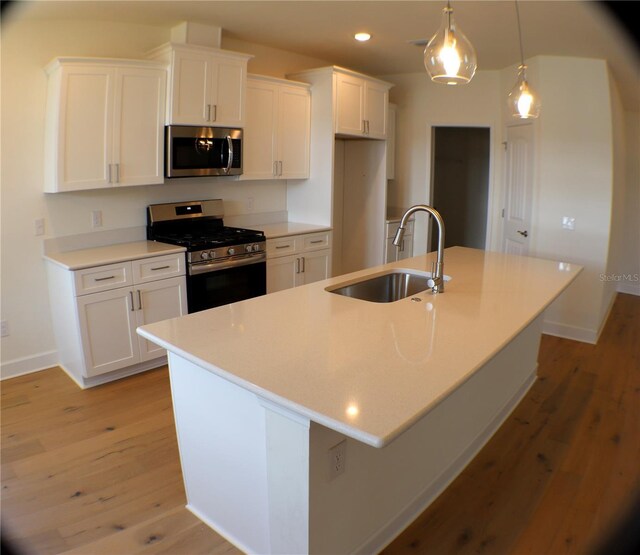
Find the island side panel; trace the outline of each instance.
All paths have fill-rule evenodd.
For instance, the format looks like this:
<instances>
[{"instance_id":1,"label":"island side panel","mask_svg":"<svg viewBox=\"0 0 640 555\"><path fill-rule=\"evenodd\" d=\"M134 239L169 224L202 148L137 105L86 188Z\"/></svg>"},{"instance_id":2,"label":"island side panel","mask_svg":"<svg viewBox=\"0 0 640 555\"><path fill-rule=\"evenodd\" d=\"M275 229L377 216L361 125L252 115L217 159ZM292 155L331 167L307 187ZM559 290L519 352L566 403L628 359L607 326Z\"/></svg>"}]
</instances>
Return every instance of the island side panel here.
<instances>
[{"instance_id":1,"label":"island side panel","mask_svg":"<svg viewBox=\"0 0 640 555\"><path fill-rule=\"evenodd\" d=\"M455 478L474 457L505 420L535 381L542 320L541 315L468 380L393 442L380 450L347 437L345 472L330 480L328 474L327 451L346 437L319 424L312 423L310 438L310 502L309 515L310 553L377 553L411 523Z\"/></svg>"},{"instance_id":2,"label":"island side panel","mask_svg":"<svg viewBox=\"0 0 640 555\"><path fill-rule=\"evenodd\" d=\"M169 363L172 395L181 462L187 498L187 508L208 525L245 552L256 553L270 553L269 522L269 507L267 481L267 460L265 436L265 412L255 395L170 352Z\"/></svg>"}]
</instances>

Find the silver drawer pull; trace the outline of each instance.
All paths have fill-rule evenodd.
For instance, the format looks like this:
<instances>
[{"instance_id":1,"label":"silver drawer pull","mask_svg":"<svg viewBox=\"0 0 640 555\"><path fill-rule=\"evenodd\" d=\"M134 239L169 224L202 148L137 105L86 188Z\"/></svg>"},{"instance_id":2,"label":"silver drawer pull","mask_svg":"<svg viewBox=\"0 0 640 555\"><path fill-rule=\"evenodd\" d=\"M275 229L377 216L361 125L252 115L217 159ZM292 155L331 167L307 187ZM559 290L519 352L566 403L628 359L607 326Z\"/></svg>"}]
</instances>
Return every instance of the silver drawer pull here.
<instances>
[{"instance_id":1,"label":"silver drawer pull","mask_svg":"<svg viewBox=\"0 0 640 555\"><path fill-rule=\"evenodd\" d=\"M323 243L324 241L324 239L320 239L322 240L315 240L309 242L312 244L316 244Z\"/></svg>"},{"instance_id":2,"label":"silver drawer pull","mask_svg":"<svg viewBox=\"0 0 640 555\"><path fill-rule=\"evenodd\" d=\"M274 247L277 249L290 248L291 245L281 245L279 246Z\"/></svg>"},{"instance_id":3,"label":"silver drawer pull","mask_svg":"<svg viewBox=\"0 0 640 555\"><path fill-rule=\"evenodd\" d=\"M131 304L130 303L131 308L130 309L131 311L135 311L134 301L133 296L133 292L131 291L129 291L130 298Z\"/></svg>"},{"instance_id":4,"label":"silver drawer pull","mask_svg":"<svg viewBox=\"0 0 640 555\"><path fill-rule=\"evenodd\" d=\"M170 265L166 265L164 266L153 268L151 268L152 271L156 271L165 269L169 269L171 267Z\"/></svg>"},{"instance_id":5,"label":"silver drawer pull","mask_svg":"<svg viewBox=\"0 0 640 555\"><path fill-rule=\"evenodd\" d=\"M100 281L104 281L112 279L116 279L114 278L117 276L114 275L110 276L99 278L94 278L94 281L98 282Z\"/></svg>"}]
</instances>

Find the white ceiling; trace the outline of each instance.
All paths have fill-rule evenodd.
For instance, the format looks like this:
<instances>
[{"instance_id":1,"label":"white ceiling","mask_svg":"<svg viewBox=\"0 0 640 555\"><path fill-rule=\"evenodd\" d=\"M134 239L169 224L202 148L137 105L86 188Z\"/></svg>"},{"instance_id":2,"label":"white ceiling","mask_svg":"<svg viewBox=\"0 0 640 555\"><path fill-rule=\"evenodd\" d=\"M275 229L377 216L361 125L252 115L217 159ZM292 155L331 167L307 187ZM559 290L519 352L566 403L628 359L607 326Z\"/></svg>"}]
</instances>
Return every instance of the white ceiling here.
<instances>
[{"instance_id":1,"label":"white ceiling","mask_svg":"<svg viewBox=\"0 0 640 555\"><path fill-rule=\"evenodd\" d=\"M330 61L334 64L375 75L423 71L421 49L410 44L409 40L429 38L439 27L444 0L292 0L288 1L250 0L167 1L147 0L61 1L44 0L37 2L17 2L29 6L21 16L39 19L97 19L105 21L125 21L170 27L184 20L217 25L223 28L223 36L271 46ZM539 54L599 58L608 60L627 110L640 112L640 52L627 29L623 27L602 2L569 0L519 0L525 59ZM453 0L452 5L458 26L468 37L477 50L479 70L501 69L520 62L515 5L511 0ZM630 23L635 2L610 4L625 12ZM373 37L368 43L358 43L352 38L356 31L368 31Z\"/></svg>"}]
</instances>

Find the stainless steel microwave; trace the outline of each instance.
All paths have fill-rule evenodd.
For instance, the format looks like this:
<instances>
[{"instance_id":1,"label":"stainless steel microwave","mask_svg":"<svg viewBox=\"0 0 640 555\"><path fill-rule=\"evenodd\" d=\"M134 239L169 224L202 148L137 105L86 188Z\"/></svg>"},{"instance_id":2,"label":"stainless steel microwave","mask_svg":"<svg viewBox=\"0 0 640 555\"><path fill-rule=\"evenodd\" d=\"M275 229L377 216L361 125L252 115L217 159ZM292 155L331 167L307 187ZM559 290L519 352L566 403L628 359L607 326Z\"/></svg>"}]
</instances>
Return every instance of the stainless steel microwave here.
<instances>
[{"instance_id":1,"label":"stainless steel microwave","mask_svg":"<svg viewBox=\"0 0 640 555\"><path fill-rule=\"evenodd\" d=\"M226 128L170 125L166 126L165 141L165 176L171 178L238 175L242 174L242 129Z\"/></svg>"}]
</instances>

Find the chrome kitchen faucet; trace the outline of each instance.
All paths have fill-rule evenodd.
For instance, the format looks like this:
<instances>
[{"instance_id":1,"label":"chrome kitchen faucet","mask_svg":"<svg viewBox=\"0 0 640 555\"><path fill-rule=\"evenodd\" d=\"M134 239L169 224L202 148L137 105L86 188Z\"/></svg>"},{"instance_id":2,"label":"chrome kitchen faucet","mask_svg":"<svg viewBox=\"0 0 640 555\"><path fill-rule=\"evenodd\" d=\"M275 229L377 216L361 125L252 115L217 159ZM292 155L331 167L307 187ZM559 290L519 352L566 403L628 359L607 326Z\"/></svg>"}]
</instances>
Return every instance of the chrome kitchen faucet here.
<instances>
[{"instance_id":1,"label":"chrome kitchen faucet","mask_svg":"<svg viewBox=\"0 0 640 555\"><path fill-rule=\"evenodd\" d=\"M398 248L401 244L405 231L408 219L417 211L425 211L432 215L436 220L438 227L438 236L437 259L434 270L432 267L432 276L428 283L433 293L435 294L444 292L444 273L443 269L444 261L444 246L445 228L443 219L437 210L427 205L415 205L408 209L403 215L398 229L393 240L393 244Z\"/></svg>"}]
</instances>

